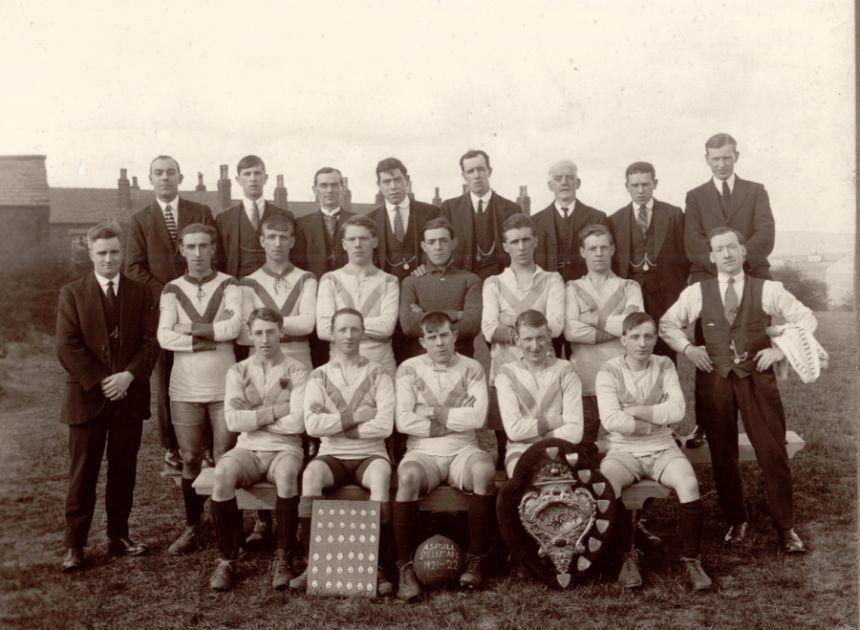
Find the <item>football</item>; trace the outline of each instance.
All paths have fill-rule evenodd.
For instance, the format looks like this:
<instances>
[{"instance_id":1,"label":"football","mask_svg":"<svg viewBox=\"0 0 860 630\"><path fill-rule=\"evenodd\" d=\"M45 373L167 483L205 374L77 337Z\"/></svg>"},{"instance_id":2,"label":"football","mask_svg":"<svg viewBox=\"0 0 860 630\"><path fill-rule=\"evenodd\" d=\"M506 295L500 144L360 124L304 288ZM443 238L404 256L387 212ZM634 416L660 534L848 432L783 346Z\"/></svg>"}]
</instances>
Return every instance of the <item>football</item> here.
<instances>
[{"instance_id":1,"label":"football","mask_svg":"<svg viewBox=\"0 0 860 630\"><path fill-rule=\"evenodd\" d=\"M421 543L416 550L413 564L416 577L427 588L439 588L457 580L462 572L464 561L464 554L461 548L451 539L440 535L436 535Z\"/></svg>"}]
</instances>

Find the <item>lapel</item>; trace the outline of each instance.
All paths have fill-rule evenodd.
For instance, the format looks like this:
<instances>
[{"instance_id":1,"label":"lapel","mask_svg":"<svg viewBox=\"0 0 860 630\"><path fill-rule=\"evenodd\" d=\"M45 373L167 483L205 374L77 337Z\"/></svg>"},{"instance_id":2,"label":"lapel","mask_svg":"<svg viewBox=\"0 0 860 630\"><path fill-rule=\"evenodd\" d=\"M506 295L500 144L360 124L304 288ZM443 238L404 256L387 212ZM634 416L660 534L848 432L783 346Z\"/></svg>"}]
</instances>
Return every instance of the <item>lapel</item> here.
<instances>
[{"instance_id":1,"label":"lapel","mask_svg":"<svg viewBox=\"0 0 860 630\"><path fill-rule=\"evenodd\" d=\"M377 266L383 268L386 258L386 232L388 228L387 223L388 222L387 207L383 201L383 204L375 210L372 218L376 221L378 230L376 256L379 263Z\"/></svg>"},{"instance_id":2,"label":"lapel","mask_svg":"<svg viewBox=\"0 0 860 630\"><path fill-rule=\"evenodd\" d=\"M469 268L471 265L471 259L474 253L473 242L473 215L474 211L472 207L470 195L467 193L460 197L457 204L457 211L454 218L456 232L458 235L462 234L463 243L465 248L465 255L469 260Z\"/></svg>"},{"instance_id":3,"label":"lapel","mask_svg":"<svg viewBox=\"0 0 860 630\"><path fill-rule=\"evenodd\" d=\"M153 200L151 207L151 212L153 228L165 251L171 252L175 251L174 245L164 220L164 216L157 200ZM182 214L177 206L176 211L178 224L177 233L183 227L180 218ZM177 205L181 206L181 200Z\"/></svg>"},{"instance_id":4,"label":"lapel","mask_svg":"<svg viewBox=\"0 0 860 630\"><path fill-rule=\"evenodd\" d=\"M540 218L538 222L538 239L542 239L545 244L548 260L554 261L558 256L558 242L559 236L556 231L555 216L556 211L553 203L552 203L540 213Z\"/></svg>"},{"instance_id":5,"label":"lapel","mask_svg":"<svg viewBox=\"0 0 860 630\"><path fill-rule=\"evenodd\" d=\"M326 252L325 243L326 237L324 232L326 228L323 220L321 211L318 209L308 218L310 230L310 240L311 252L318 251ZM337 238L335 234L334 241Z\"/></svg>"},{"instance_id":6,"label":"lapel","mask_svg":"<svg viewBox=\"0 0 860 630\"><path fill-rule=\"evenodd\" d=\"M91 334L95 342L93 345L103 351L96 355L103 359L107 354L108 343L107 326L100 294L101 290L95 277L95 272L90 272L86 277L84 284L85 306L88 315L87 320L94 323L96 328L85 331L89 338ZM109 364L109 359L104 363Z\"/></svg>"},{"instance_id":7,"label":"lapel","mask_svg":"<svg viewBox=\"0 0 860 630\"><path fill-rule=\"evenodd\" d=\"M706 198L707 203L705 205L714 215L718 217L721 223L725 222L725 218L723 214L722 207L721 197L714 184L713 179L709 179L705 187L704 193Z\"/></svg>"},{"instance_id":8,"label":"lapel","mask_svg":"<svg viewBox=\"0 0 860 630\"><path fill-rule=\"evenodd\" d=\"M666 213L661 207L661 203L655 199L652 211L652 219L654 230L655 257L659 256L663 244L668 230L668 226L669 218ZM632 205L631 210L632 213Z\"/></svg>"},{"instance_id":9,"label":"lapel","mask_svg":"<svg viewBox=\"0 0 860 630\"><path fill-rule=\"evenodd\" d=\"M572 228L574 237L573 239L574 247L578 249L579 241L578 233L587 225L590 218L590 213L585 205L581 201L577 200L572 219Z\"/></svg>"},{"instance_id":10,"label":"lapel","mask_svg":"<svg viewBox=\"0 0 860 630\"><path fill-rule=\"evenodd\" d=\"M727 216L727 221L731 222L733 217L741 207L746 197L750 192L751 186L745 181L736 176L734 190L732 191L730 207Z\"/></svg>"},{"instance_id":11,"label":"lapel","mask_svg":"<svg viewBox=\"0 0 860 630\"><path fill-rule=\"evenodd\" d=\"M177 217L177 232L181 231L185 227L193 222L192 211L186 201L180 197L178 202Z\"/></svg>"},{"instance_id":12,"label":"lapel","mask_svg":"<svg viewBox=\"0 0 860 630\"><path fill-rule=\"evenodd\" d=\"M135 316L134 312L137 306L132 304L131 294L129 286L130 280L125 276L121 274L121 278L117 298L119 304L118 323L120 333L119 340L119 356L122 356L123 346L124 341L128 335L122 334L126 323L132 321ZM141 316L138 312L137 316Z\"/></svg>"}]
</instances>

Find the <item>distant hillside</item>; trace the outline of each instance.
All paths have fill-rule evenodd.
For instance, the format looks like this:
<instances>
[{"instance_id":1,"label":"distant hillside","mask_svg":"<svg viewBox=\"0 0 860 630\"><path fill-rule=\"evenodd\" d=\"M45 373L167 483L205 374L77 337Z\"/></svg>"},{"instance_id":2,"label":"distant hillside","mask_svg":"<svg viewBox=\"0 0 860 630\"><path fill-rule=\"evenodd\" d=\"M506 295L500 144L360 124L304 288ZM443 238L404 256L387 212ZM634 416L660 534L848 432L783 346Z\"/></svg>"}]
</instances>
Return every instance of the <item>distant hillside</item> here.
<instances>
[{"instance_id":1,"label":"distant hillside","mask_svg":"<svg viewBox=\"0 0 860 630\"><path fill-rule=\"evenodd\" d=\"M776 231L776 242L772 256L801 256L816 253L850 253L854 251L855 236L854 232L837 233L790 231Z\"/></svg>"}]
</instances>

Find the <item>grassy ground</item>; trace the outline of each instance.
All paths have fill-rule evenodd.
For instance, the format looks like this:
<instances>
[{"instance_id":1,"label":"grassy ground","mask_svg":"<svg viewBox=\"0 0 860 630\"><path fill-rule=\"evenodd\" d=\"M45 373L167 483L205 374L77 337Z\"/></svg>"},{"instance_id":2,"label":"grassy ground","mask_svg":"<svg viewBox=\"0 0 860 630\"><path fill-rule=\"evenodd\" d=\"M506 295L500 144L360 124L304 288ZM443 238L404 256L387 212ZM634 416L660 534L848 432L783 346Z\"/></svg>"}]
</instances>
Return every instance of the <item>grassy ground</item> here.
<instances>
[{"instance_id":1,"label":"grassy ground","mask_svg":"<svg viewBox=\"0 0 860 630\"><path fill-rule=\"evenodd\" d=\"M14 345L0 361L0 457L0 626L33 628L100 627L361 627L365 626L515 628L567 626L625 628L707 627L784 628L854 628L857 620L856 532L855 319L854 313L822 313L818 338L831 354L831 366L816 384L804 385L794 377L781 386L790 424L808 443L793 461L798 528L811 550L804 556L787 558L777 551L764 502L756 464L744 465L745 486L751 510L753 541L741 550L725 550L718 542L723 529L708 466L698 469L706 503L705 562L718 587L708 594L690 595L677 563L673 501L661 501L649 510L649 523L665 537L665 550L646 556L643 567L647 586L638 593L621 593L610 574L569 592L550 591L536 582L497 575L483 591L471 594L452 591L429 594L423 602L409 606L392 601L309 598L272 592L267 582L265 555L250 555L241 566L241 582L231 593L216 595L208 590L208 576L216 556L212 546L197 554L176 560L164 552L181 524L181 500L176 486L158 475L160 455L154 423L146 424L131 532L154 546L151 555L130 560L110 560L104 549L104 514L97 511L88 551L89 569L75 577L61 574L63 504L67 472L66 429L58 421L62 374L49 350L30 357ZM689 387L689 367L685 364L682 376Z\"/></svg>"}]
</instances>

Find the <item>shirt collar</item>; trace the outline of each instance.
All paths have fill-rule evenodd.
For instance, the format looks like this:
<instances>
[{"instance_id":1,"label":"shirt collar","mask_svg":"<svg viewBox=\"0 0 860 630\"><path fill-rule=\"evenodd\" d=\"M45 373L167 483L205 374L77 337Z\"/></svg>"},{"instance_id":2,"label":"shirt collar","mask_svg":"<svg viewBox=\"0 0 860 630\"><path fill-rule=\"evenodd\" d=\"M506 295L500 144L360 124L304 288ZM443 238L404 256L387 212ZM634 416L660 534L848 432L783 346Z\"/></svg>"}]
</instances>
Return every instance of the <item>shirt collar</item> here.
<instances>
[{"instance_id":1,"label":"shirt collar","mask_svg":"<svg viewBox=\"0 0 860 630\"><path fill-rule=\"evenodd\" d=\"M735 280L735 285L739 285L744 282L745 276L743 269L739 272L731 276L722 272L718 272L718 282L721 284L727 284L729 277L733 277Z\"/></svg>"},{"instance_id":2,"label":"shirt collar","mask_svg":"<svg viewBox=\"0 0 860 630\"><path fill-rule=\"evenodd\" d=\"M652 197L645 205L650 215L653 210L654 204L654 198ZM632 201L632 206L635 212L638 212L640 205Z\"/></svg>"},{"instance_id":3,"label":"shirt collar","mask_svg":"<svg viewBox=\"0 0 860 630\"><path fill-rule=\"evenodd\" d=\"M470 191L469 193L472 205L473 211L477 212L478 204L479 200L483 202L483 208L486 209L490 202L493 192L494 191L490 190L484 195L479 197Z\"/></svg>"},{"instance_id":4,"label":"shirt collar","mask_svg":"<svg viewBox=\"0 0 860 630\"><path fill-rule=\"evenodd\" d=\"M410 199L408 195L407 195L402 202L399 203L397 207L399 207L402 212L409 210L410 206ZM385 200L386 209L389 214L393 214L395 205L390 203L388 200Z\"/></svg>"},{"instance_id":5,"label":"shirt collar","mask_svg":"<svg viewBox=\"0 0 860 630\"><path fill-rule=\"evenodd\" d=\"M249 214L253 211L253 207L254 201L246 198L243 198L242 202L244 210ZM263 213L265 206L265 200L261 197L260 199L256 200L256 202L259 212Z\"/></svg>"},{"instance_id":6,"label":"shirt collar","mask_svg":"<svg viewBox=\"0 0 860 630\"><path fill-rule=\"evenodd\" d=\"M117 274L114 278L110 279L106 278L102 276L98 273L94 271L95 277L102 291L106 294L108 289L108 282L113 282L114 287L114 291L117 292L119 287L120 279L121 274Z\"/></svg>"},{"instance_id":7,"label":"shirt collar","mask_svg":"<svg viewBox=\"0 0 860 630\"><path fill-rule=\"evenodd\" d=\"M338 215L341 211L341 207L339 205L338 207L332 210L328 210L322 207L320 207L320 211L321 213L330 217L334 217Z\"/></svg>"},{"instance_id":8,"label":"shirt collar","mask_svg":"<svg viewBox=\"0 0 860 630\"><path fill-rule=\"evenodd\" d=\"M554 202L554 205L557 211L560 216L565 217L561 207L568 207L568 217L572 216L575 209L576 204L576 200L575 200L567 206L563 206L557 201Z\"/></svg>"},{"instance_id":9,"label":"shirt collar","mask_svg":"<svg viewBox=\"0 0 860 630\"><path fill-rule=\"evenodd\" d=\"M174 199L168 202L164 202L160 199L156 197L156 200L161 209L162 213L164 213L166 206L170 206L173 212L178 212L179 199L178 194Z\"/></svg>"},{"instance_id":10,"label":"shirt collar","mask_svg":"<svg viewBox=\"0 0 860 630\"><path fill-rule=\"evenodd\" d=\"M453 257L444 266L438 266L428 259L425 266L428 274L435 274L446 275L449 271L453 270Z\"/></svg>"},{"instance_id":11,"label":"shirt collar","mask_svg":"<svg viewBox=\"0 0 860 630\"><path fill-rule=\"evenodd\" d=\"M733 193L736 179L736 175L733 173L729 178L725 180L728 185L730 192ZM715 175L712 178L713 183L719 193L722 194L722 184L723 180L718 179Z\"/></svg>"},{"instance_id":12,"label":"shirt collar","mask_svg":"<svg viewBox=\"0 0 860 630\"><path fill-rule=\"evenodd\" d=\"M447 365L441 366L435 363L430 356L425 352L423 356L424 360L426 366L431 367L433 370L442 372L455 367L458 363L460 358L460 354L455 351L450 362Z\"/></svg>"}]
</instances>

